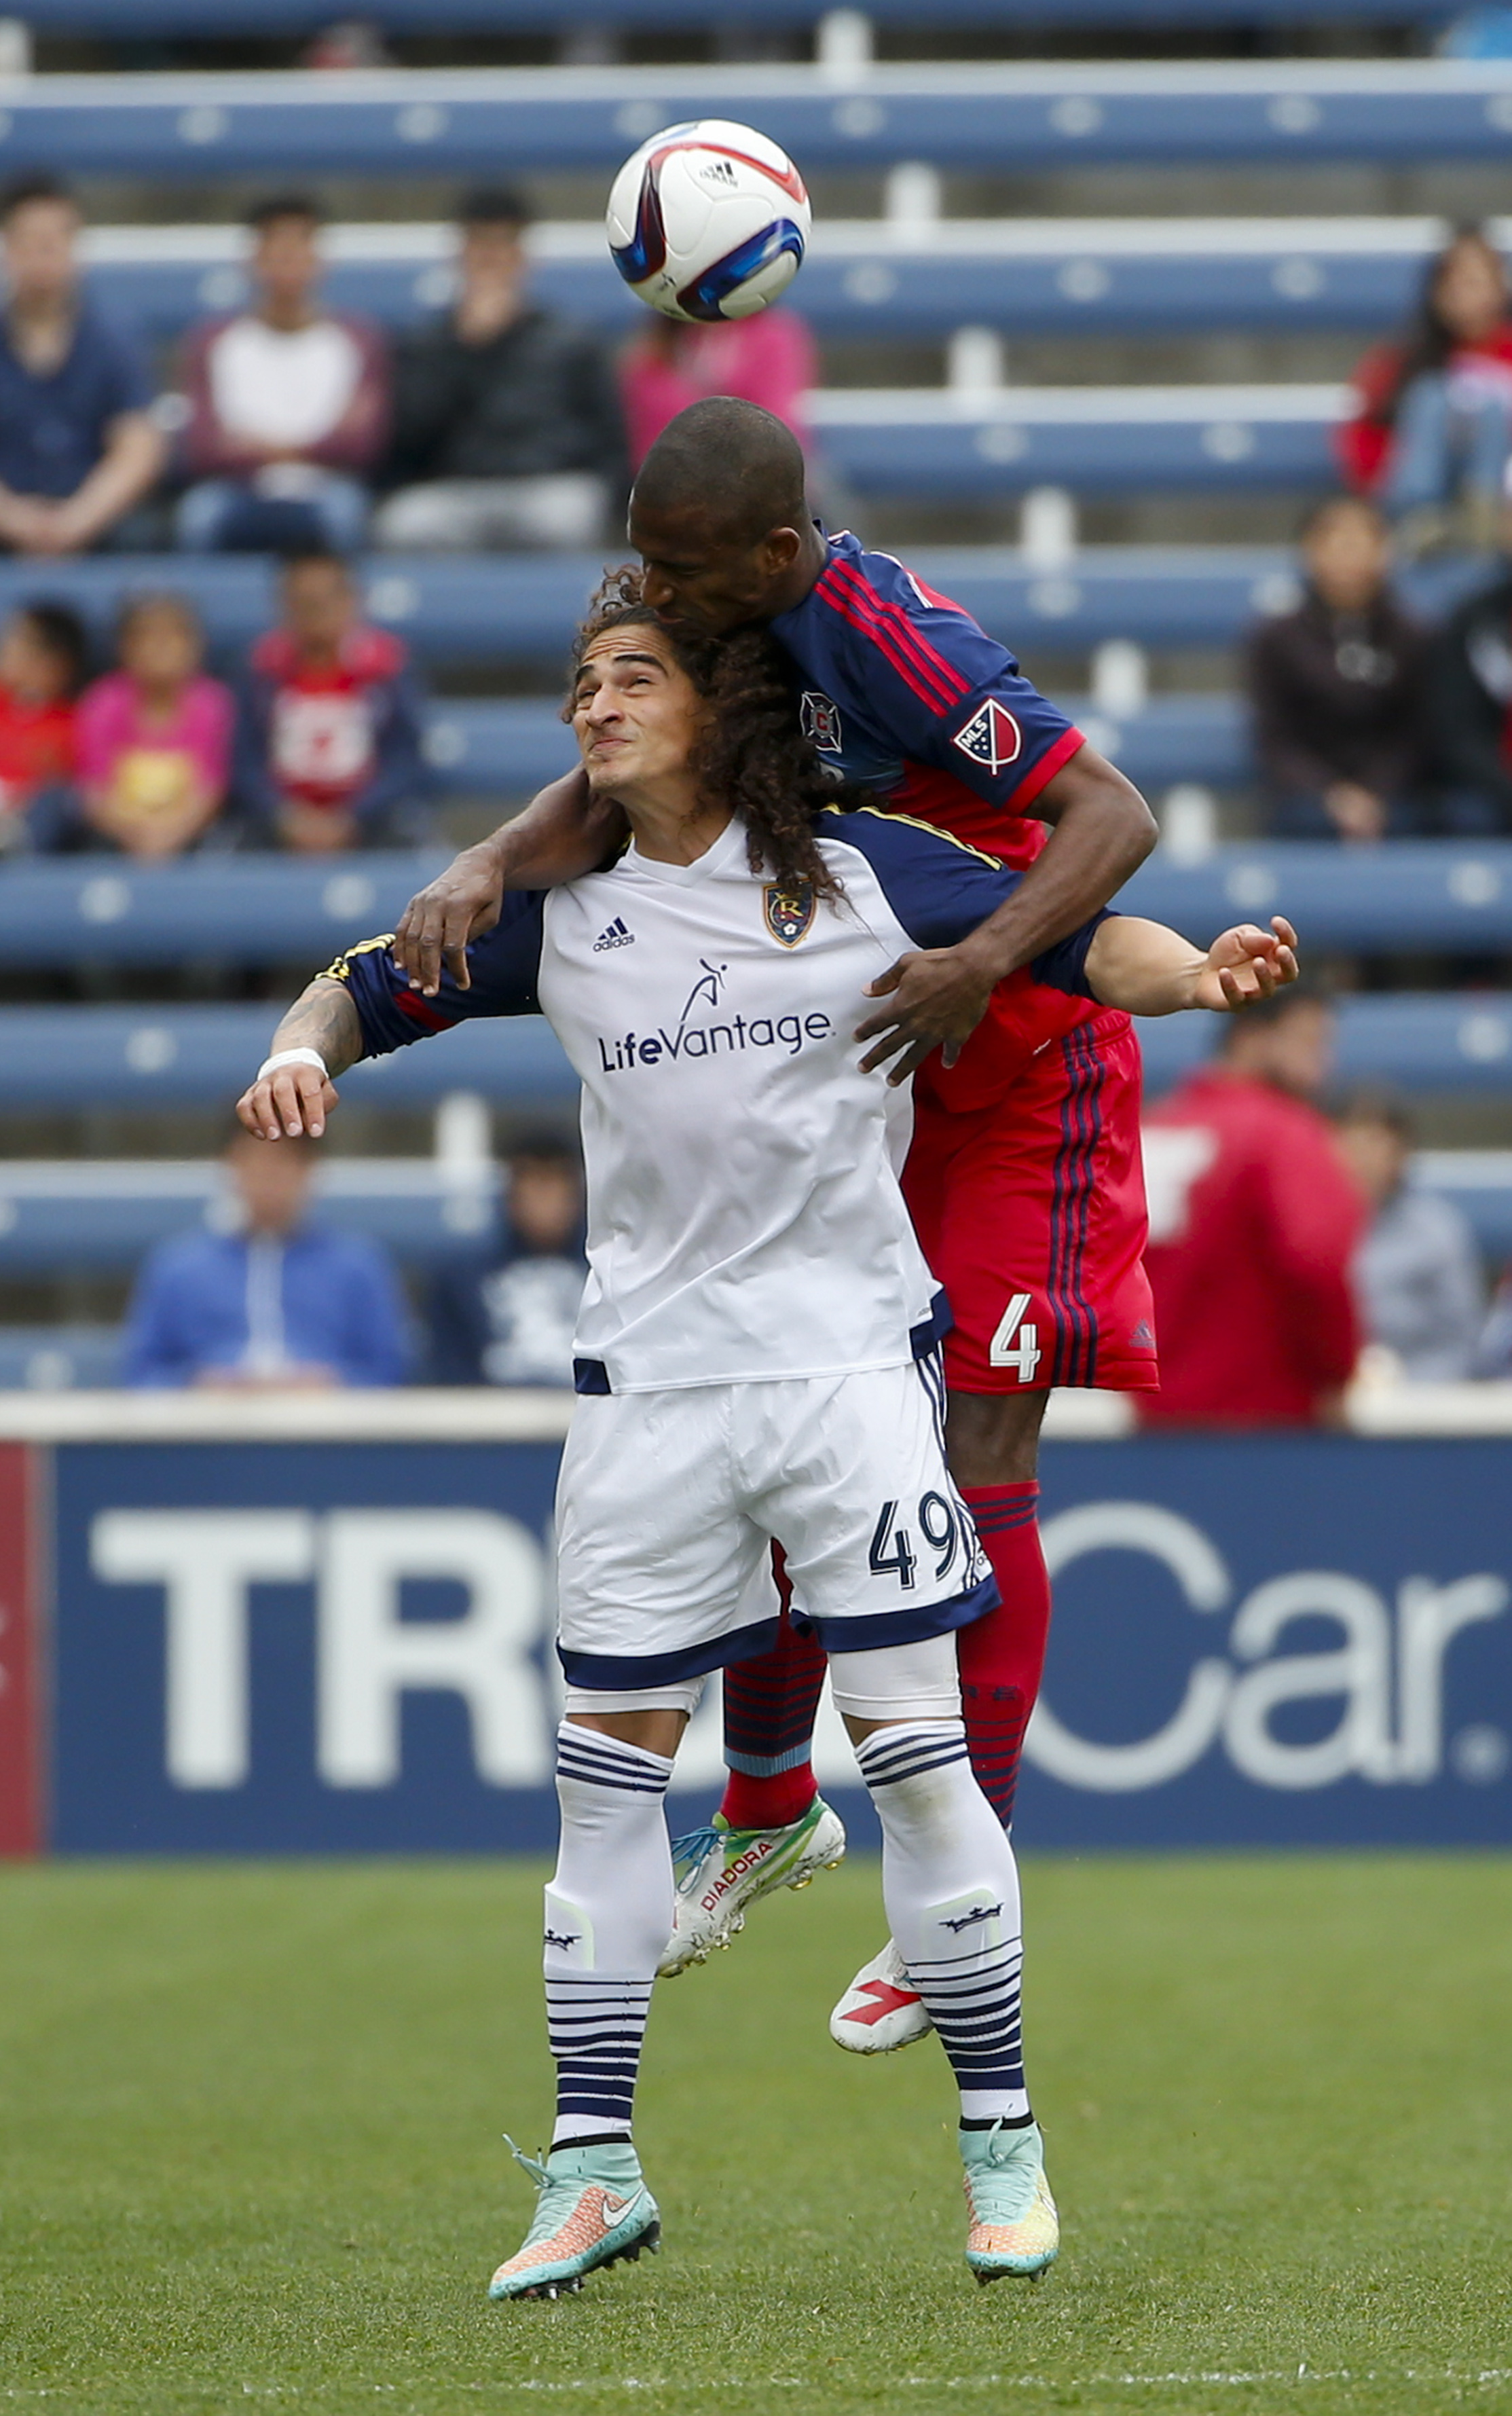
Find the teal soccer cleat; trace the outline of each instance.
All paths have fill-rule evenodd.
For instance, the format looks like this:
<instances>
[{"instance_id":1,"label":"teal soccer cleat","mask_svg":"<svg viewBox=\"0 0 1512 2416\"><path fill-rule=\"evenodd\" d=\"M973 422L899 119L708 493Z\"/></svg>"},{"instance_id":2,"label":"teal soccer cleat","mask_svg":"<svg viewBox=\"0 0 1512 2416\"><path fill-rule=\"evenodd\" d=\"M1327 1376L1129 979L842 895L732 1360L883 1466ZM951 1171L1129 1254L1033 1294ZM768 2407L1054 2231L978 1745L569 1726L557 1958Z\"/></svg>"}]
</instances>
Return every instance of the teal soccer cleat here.
<instances>
[{"instance_id":1,"label":"teal soccer cleat","mask_svg":"<svg viewBox=\"0 0 1512 2416\"><path fill-rule=\"evenodd\" d=\"M1008 2275L1037 2275L1056 2258L1059 2242L1058 2215L1045 2175L1043 2139L1036 2123L1021 2129L962 2130L959 2135L970 2226L965 2259L982 2285Z\"/></svg>"},{"instance_id":2,"label":"teal soccer cleat","mask_svg":"<svg viewBox=\"0 0 1512 2416\"><path fill-rule=\"evenodd\" d=\"M657 2251L660 2236L659 2210L644 2183L635 2150L627 2141L560 2147L539 2161L526 2156L506 2138L517 2161L535 2181L540 2193L535 2215L521 2249L494 2272L488 2292L491 2300L551 2299L580 2290L584 2275L623 2259L637 2260L643 2250Z\"/></svg>"}]
</instances>

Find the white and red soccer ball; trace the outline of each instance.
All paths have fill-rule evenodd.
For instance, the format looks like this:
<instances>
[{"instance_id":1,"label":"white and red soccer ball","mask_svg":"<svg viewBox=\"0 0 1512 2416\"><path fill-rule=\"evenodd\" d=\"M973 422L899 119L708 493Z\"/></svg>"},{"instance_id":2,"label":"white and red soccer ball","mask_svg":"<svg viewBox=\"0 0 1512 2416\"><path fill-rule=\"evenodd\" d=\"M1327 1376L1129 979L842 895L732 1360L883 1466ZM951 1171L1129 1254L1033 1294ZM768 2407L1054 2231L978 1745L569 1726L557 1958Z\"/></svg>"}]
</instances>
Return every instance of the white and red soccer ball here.
<instances>
[{"instance_id":1,"label":"white and red soccer ball","mask_svg":"<svg viewBox=\"0 0 1512 2416\"><path fill-rule=\"evenodd\" d=\"M811 226L811 210L802 179L781 148L754 129L728 121L703 120L672 127L653 136L631 156L614 180L606 212L610 249L622 278L642 299L673 320L696 323L745 319L760 311L783 294L802 264Z\"/></svg>"}]
</instances>

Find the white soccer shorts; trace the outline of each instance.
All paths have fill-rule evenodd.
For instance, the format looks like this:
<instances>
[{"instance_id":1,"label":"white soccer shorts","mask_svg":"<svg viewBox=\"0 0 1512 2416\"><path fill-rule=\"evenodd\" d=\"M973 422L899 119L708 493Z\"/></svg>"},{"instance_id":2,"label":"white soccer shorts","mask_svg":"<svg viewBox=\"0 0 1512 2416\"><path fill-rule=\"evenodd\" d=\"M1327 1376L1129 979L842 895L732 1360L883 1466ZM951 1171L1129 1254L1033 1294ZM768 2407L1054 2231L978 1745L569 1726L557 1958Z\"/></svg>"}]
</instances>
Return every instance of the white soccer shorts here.
<instances>
[{"instance_id":1,"label":"white soccer shorts","mask_svg":"<svg viewBox=\"0 0 1512 2416\"><path fill-rule=\"evenodd\" d=\"M945 1633L973 1622L998 1598L968 1511L948 1474L943 1442L943 1377L937 1354L881 1371L581 1397L564 1452L558 1492L559 1652L569 1683L589 1689L637 1689L691 1677L769 1648L777 1630L769 1548L781 1545L794 1590L794 1612L832 1653L872 1650Z\"/></svg>"}]
</instances>

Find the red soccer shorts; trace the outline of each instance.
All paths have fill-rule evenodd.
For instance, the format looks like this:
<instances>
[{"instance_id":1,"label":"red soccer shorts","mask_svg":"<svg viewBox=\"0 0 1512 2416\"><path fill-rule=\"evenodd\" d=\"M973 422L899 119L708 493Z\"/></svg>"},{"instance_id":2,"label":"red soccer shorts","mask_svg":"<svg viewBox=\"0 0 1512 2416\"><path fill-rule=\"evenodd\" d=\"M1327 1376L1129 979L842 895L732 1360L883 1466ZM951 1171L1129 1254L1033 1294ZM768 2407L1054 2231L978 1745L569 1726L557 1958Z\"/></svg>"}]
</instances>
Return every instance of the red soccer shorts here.
<instances>
[{"instance_id":1,"label":"red soccer shorts","mask_svg":"<svg viewBox=\"0 0 1512 2416\"><path fill-rule=\"evenodd\" d=\"M944 1346L947 1384L957 1391L997 1394L1066 1386L1120 1390L1158 1389L1152 1293L1142 1262L1147 1226L1140 1133L1141 1062L1138 1042L1122 1013L1098 1017L1040 1049L1000 1100L980 1110L953 1114L915 1090L915 1135L903 1175L903 1189L922 1248L949 1298L956 1322Z\"/></svg>"}]
</instances>

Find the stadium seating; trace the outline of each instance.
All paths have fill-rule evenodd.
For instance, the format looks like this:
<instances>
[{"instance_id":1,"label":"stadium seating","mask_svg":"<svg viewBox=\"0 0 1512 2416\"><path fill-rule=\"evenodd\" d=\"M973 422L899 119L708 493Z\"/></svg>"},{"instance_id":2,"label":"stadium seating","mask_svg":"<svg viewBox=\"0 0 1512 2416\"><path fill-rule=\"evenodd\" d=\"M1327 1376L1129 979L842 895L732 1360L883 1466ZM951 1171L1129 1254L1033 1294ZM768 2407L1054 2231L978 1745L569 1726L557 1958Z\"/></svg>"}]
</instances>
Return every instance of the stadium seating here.
<instances>
[{"instance_id":1,"label":"stadium seating","mask_svg":"<svg viewBox=\"0 0 1512 2416\"><path fill-rule=\"evenodd\" d=\"M92 1324L0 1326L0 1392L26 1390L50 1392L107 1387L117 1382L122 1337L114 1327Z\"/></svg>"},{"instance_id":2,"label":"stadium seating","mask_svg":"<svg viewBox=\"0 0 1512 2416\"><path fill-rule=\"evenodd\" d=\"M821 220L806 260L800 301L806 316L825 340L941 337L964 325L989 325L1017 335L1381 329L1410 310L1426 259L1444 237L1443 222L1427 219L924 220L885 217L876 220ZM206 312L234 309L246 295L242 234L234 226L99 227L84 238L97 295L110 310L158 340L172 338ZM450 294L453 234L445 224L376 222L327 230L328 294L333 304L397 327L431 311ZM612 269L598 224L558 221L533 230L537 290L568 314L618 334L633 325L642 308ZM1500 241L1512 242L1512 227L1497 221Z\"/></svg>"},{"instance_id":3,"label":"stadium seating","mask_svg":"<svg viewBox=\"0 0 1512 2416\"><path fill-rule=\"evenodd\" d=\"M756 121L806 168L874 170L908 159L996 172L1121 163L1270 165L1360 159L1382 164L1504 159L1512 114L1512 62L1401 61L1243 64L885 66L816 74L811 68L648 68L433 70L234 75L39 76L8 88L0 166L159 178L280 173L433 177L491 172L612 168L631 144L671 122L714 114Z\"/></svg>"},{"instance_id":4,"label":"stadium seating","mask_svg":"<svg viewBox=\"0 0 1512 2416\"><path fill-rule=\"evenodd\" d=\"M234 964L278 961L317 967L356 934L392 928L412 894L445 859L442 855L372 853L330 865L274 857L206 858L148 868L96 859L13 864L0 871L0 960L15 967L53 967L86 959L98 964L174 965L191 956ZM1157 853L1120 895L1120 905L1206 937L1231 922L1288 913L1314 948L1420 949L1474 955L1512 948L1512 842L1396 844L1365 852L1305 844L1241 844L1219 847L1199 864L1182 864Z\"/></svg>"},{"instance_id":5,"label":"stadium seating","mask_svg":"<svg viewBox=\"0 0 1512 2416\"><path fill-rule=\"evenodd\" d=\"M93 1161L11 1161L0 1168L0 1274L11 1276L68 1267L99 1271L129 1269L157 1241L203 1222L222 1227L231 1209L220 1168L212 1160ZM471 1247L491 1228L497 1210L497 1175L492 1166L455 1172L439 1160L335 1157L324 1158L317 1177L319 1212L340 1226L382 1243L408 1262L424 1265Z\"/></svg>"},{"instance_id":6,"label":"stadium seating","mask_svg":"<svg viewBox=\"0 0 1512 2416\"><path fill-rule=\"evenodd\" d=\"M265 1054L273 1016L265 1006L8 1007L0 1015L0 1112L109 1108L113 1111L225 1106L238 1094ZM1499 996L1382 995L1348 997L1340 1006L1339 1073L1345 1080L1391 1080L1412 1091L1504 1093L1512 1073L1512 1004ZM577 1094L567 1063L547 1025L535 1018L465 1025L431 1044L355 1067L342 1080L351 1104L414 1109L462 1089L515 1106L569 1102ZM1150 1085L1163 1090L1212 1049L1216 1024L1207 1017L1183 1015L1142 1025Z\"/></svg>"},{"instance_id":7,"label":"stadium seating","mask_svg":"<svg viewBox=\"0 0 1512 2416\"><path fill-rule=\"evenodd\" d=\"M391 32L431 34L466 31L575 33L582 22L582 8L567 0L364 0L364 19ZM147 38L175 33L203 36L208 28L204 0L28 0L27 17L35 31ZM1279 19L1291 24L1317 14L1331 20L1410 22L1444 13L1457 0L1164 0L1161 22L1216 23ZM941 13L956 28L1148 22L1148 0L950 0ZM326 0L216 0L213 29L222 35L316 33L330 21ZM593 23L599 27L706 28L709 0L593 0ZM832 0L764 0L763 22L774 27L816 25L831 13ZM865 17L882 23L917 24L924 13L923 0L867 0Z\"/></svg>"},{"instance_id":8,"label":"stadium seating","mask_svg":"<svg viewBox=\"0 0 1512 2416\"><path fill-rule=\"evenodd\" d=\"M1051 571L1009 547L910 547L908 561L936 591L954 596L995 636L1020 651L1040 645L1075 653L1115 636L1155 646L1222 646L1235 642L1257 615L1291 608L1298 595L1293 552L1278 547L1085 547ZM605 557L597 554L522 559L371 557L363 567L364 607L373 619L401 634L420 657L437 661L537 662L555 676ZM172 556L97 557L36 565L0 559L0 613L40 593L70 601L103 642L125 596L149 588L171 587L192 597L219 653L229 659L269 625L274 613L273 571L260 559ZM1433 618L1486 574L1483 564L1463 560L1421 566L1399 581L1406 600L1421 614Z\"/></svg>"},{"instance_id":9,"label":"stadium seating","mask_svg":"<svg viewBox=\"0 0 1512 2416\"><path fill-rule=\"evenodd\" d=\"M231 1210L220 1169L210 1160L0 1162L0 1273L8 1277L72 1268L99 1273L129 1271L149 1247L174 1234L206 1223L220 1229ZM318 1179L316 1206L323 1219L382 1243L411 1267L422 1268L477 1246L493 1227L498 1206L497 1179L491 1166L467 1181L449 1175L441 1162L422 1158L325 1159ZM1459 1200L1487 1249L1512 1251L1512 1151L1421 1153L1419 1178Z\"/></svg>"}]
</instances>

